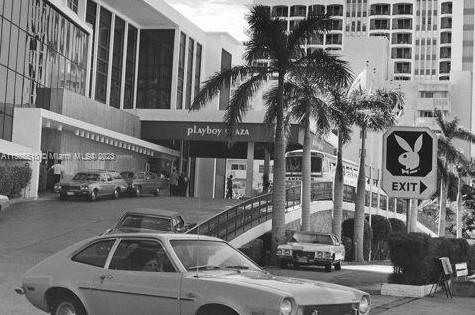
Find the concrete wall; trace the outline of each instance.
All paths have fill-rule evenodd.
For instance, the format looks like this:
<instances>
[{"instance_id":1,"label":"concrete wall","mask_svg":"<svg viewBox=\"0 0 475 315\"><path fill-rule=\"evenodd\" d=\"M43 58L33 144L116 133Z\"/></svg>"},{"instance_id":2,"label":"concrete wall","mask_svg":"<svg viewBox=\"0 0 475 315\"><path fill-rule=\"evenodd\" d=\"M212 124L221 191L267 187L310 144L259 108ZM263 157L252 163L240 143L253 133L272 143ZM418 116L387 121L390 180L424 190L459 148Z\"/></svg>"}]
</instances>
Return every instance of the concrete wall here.
<instances>
[{"instance_id":1,"label":"concrete wall","mask_svg":"<svg viewBox=\"0 0 475 315\"><path fill-rule=\"evenodd\" d=\"M196 158L196 163L195 176L196 180L194 196L198 198L215 198L214 192L215 180L215 170L216 164L215 159L209 158ZM221 198L219 195L217 198Z\"/></svg>"},{"instance_id":2,"label":"concrete wall","mask_svg":"<svg viewBox=\"0 0 475 315\"><path fill-rule=\"evenodd\" d=\"M107 105L77 94L64 89L51 89L51 95L50 110L57 113L86 122L134 137L140 138L140 120L136 115L111 107Z\"/></svg>"}]
</instances>

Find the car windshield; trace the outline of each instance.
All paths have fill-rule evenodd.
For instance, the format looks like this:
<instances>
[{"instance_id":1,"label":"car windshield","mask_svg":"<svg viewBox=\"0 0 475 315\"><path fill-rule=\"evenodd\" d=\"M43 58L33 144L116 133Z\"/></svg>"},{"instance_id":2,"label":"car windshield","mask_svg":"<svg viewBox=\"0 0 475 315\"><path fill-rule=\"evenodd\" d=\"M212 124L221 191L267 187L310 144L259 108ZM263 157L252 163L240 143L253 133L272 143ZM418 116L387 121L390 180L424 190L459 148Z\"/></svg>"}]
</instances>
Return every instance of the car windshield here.
<instances>
[{"instance_id":1,"label":"car windshield","mask_svg":"<svg viewBox=\"0 0 475 315\"><path fill-rule=\"evenodd\" d=\"M100 178L99 174L91 173L77 173L73 178L73 180L80 180L95 181L99 181L99 177Z\"/></svg>"},{"instance_id":2,"label":"car windshield","mask_svg":"<svg viewBox=\"0 0 475 315\"><path fill-rule=\"evenodd\" d=\"M333 245L333 242L330 236L331 235L304 233L297 232L295 233L294 233L290 241L291 242L312 243L318 244Z\"/></svg>"},{"instance_id":3,"label":"car windshield","mask_svg":"<svg viewBox=\"0 0 475 315\"><path fill-rule=\"evenodd\" d=\"M171 231L171 218L166 218L151 216L137 215L133 214L129 214L124 217L120 222L117 227L120 228L131 228L146 229L160 231Z\"/></svg>"},{"instance_id":4,"label":"car windshield","mask_svg":"<svg viewBox=\"0 0 475 315\"><path fill-rule=\"evenodd\" d=\"M188 271L199 270L228 269L249 270L260 271L261 269L251 261L239 252L224 242L218 241L196 240L172 240L170 242L177 256L184 266Z\"/></svg>"}]
</instances>

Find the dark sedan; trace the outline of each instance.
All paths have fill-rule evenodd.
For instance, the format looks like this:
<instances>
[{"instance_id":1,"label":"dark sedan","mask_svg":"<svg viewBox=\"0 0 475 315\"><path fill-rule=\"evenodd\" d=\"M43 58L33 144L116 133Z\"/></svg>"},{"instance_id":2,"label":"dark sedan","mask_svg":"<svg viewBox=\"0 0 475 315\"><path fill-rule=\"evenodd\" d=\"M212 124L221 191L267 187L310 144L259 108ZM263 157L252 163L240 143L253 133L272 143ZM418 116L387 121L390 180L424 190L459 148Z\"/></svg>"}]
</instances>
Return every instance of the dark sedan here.
<instances>
[{"instance_id":1,"label":"dark sedan","mask_svg":"<svg viewBox=\"0 0 475 315\"><path fill-rule=\"evenodd\" d=\"M120 174L127 183L128 192L132 194L137 197L139 197L143 194L152 194L158 196L162 190L168 189L169 186L168 179L164 178L160 178L160 176L154 173L150 172L141 172L125 171Z\"/></svg>"}]
</instances>

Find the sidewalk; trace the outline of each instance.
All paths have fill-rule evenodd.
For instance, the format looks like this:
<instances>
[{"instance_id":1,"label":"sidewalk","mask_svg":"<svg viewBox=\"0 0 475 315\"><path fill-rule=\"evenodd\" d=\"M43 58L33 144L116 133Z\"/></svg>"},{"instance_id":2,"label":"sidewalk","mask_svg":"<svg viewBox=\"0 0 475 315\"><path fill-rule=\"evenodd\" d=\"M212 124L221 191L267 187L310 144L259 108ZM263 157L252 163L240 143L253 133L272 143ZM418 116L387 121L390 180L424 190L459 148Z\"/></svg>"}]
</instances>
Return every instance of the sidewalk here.
<instances>
[{"instance_id":1,"label":"sidewalk","mask_svg":"<svg viewBox=\"0 0 475 315\"><path fill-rule=\"evenodd\" d=\"M24 198L22 197L18 198L10 199L10 203L11 205L20 203L36 201L45 201L58 199L58 194L56 193L52 193L48 192L50 193L46 193L38 194L40 195L36 198Z\"/></svg>"}]
</instances>

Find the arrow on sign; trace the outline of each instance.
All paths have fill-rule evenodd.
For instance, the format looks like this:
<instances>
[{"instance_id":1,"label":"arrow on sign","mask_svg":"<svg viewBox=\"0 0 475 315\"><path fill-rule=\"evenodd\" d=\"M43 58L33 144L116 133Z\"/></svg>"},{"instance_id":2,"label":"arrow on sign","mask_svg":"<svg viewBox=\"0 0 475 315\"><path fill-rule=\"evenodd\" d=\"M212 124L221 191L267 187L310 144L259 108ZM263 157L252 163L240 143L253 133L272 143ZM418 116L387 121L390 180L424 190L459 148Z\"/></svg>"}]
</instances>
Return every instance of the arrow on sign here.
<instances>
[{"instance_id":1,"label":"arrow on sign","mask_svg":"<svg viewBox=\"0 0 475 315\"><path fill-rule=\"evenodd\" d=\"M420 194L422 194L427 188L427 187L421 180L420 185Z\"/></svg>"}]
</instances>

